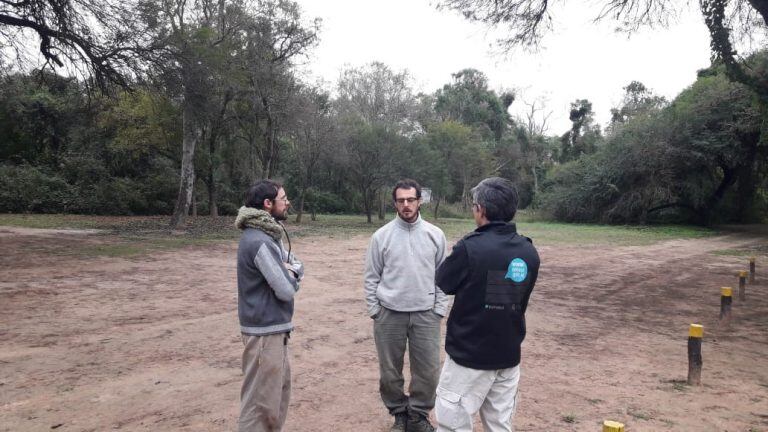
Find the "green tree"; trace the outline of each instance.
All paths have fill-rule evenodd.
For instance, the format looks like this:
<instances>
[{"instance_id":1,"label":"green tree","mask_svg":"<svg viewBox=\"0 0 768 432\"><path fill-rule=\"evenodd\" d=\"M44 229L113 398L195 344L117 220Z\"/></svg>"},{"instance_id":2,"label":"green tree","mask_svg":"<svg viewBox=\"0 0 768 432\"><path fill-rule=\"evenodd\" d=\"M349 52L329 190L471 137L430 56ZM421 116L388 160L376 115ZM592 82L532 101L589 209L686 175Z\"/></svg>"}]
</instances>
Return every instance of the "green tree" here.
<instances>
[{"instance_id":1,"label":"green tree","mask_svg":"<svg viewBox=\"0 0 768 432\"><path fill-rule=\"evenodd\" d=\"M290 160L294 166L290 179L296 186L298 190L296 223L300 223L305 210L306 197L311 194L315 186L317 171L326 158L332 147L331 141L336 140L336 128L331 111L330 98L328 94L317 88L305 88L296 98L297 109L290 127L288 146ZM314 210L314 205L310 204Z\"/></svg>"},{"instance_id":2,"label":"green tree","mask_svg":"<svg viewBox=\"0 0 768 432\"><path fill-rule=\"evenodd\" d=\"M579 99L572 103L569 115L572 125L571 129L561 137L560 163L564 163L576 159L583 155L595 153L602 137L599 126L594 124L592 105L587 99Z\"/></svg>"},{"instance_id":3,"label":"green tree","mask_svg":"<svg viewBox=\"0 0 768 432\"><path fill-rule=\"evenodd\" d=\"M74 79L59 76L48 72L41 71L30 74L15 74L0 79L0 132L4 138L0 142L0 160L57 166L71 145L71 134L89 115L84 109L85 101L80 84Z\"/></svg>"},{"instance_id":4,"label":"green tree","mask_svg":"<svg viewBox=\"0 0 768 432\"><path fill-rule=\"evenodd\" d=\"M334 107L340 115L344 149L348 154L347 163L353 165L350 169L353 181L362 197L363 207L369 222L373 209L377 206L380 220L384 218L384 205L388 200L383 192L385 186L393 181L398 171L393 161L401 161L401 155L408 136L418 128L414 116L416 99L410 86L410 77L407 71L396 72L380 62L374 62L363 66L347 68L343 71L337 84L338 96L334 103Z\"/></svg>"},{"instance_id":5,"label":"green tree","mask_svg":"<svg viewBox=\"0 0 768 432\"><path fill-rule=\"evenodd\" d=\"M449 120L461 122L479 131L485 139L499 141L511 122L507 110L514 100L514 95L508 92L500 97L493 91L488 89L487 77L481 72L475 69L464 69L452 75L454 81L436 92L434 110L444 120Z\"/></svg>"},{"instance_id":6,"label":"green tree","mask_svg":"<svg viewBox=\"0 0 768 432\"><path fill-rule=\"evenodd\" d=\"M724 64L727 77L733 81L743 84L754 92L758 99L762 118L768 118L768 80L764 79L765 69L751 64L752 62L739 56L734 46L735 41L753 38L759 31L768 29L768 4L763 0L699 0L699 9L710 32L710 44L715 64ZM518 46L538 46L544 34L552 29L552 20L549 10L559 4L546 0L511 0L503 2L492 0L443 0L438 3L438 8L459 11L466 19L505 28L509 35L499 41L501 46L508 50ZM690 7L690 3L671 0L605 0L594 4L596 20L616 20L620 29L631 33L644 26L667 26L684 10ZM761 131L762 141L768 140L768 121L764 121Z\"/></svg>"},{"instance_id":7,"label":"green tree","mask_svg":"<svg viewBox=\"0 0 768 432\"><path fill-rule=\"evenodd\" d=\"M633 81L623 88L625 91L620 107L611 109L611 127L612 129L639 115L646 115L650 113L655 112L664 107L667 103L665 98L654 94L654 93L639 81Z\"/></svg>"},{"instance_id":8,"label":"green tree","mask_svg":"<svg viewBox=\"0 0 768 432\"><path fill-rule=\"evenodd\" d=\"M358 119L348 118L342 128L341 146L343 153L339 155L344 167L348 172L348 178L360 194L363 208L368 223L372 223L372 215L380 198L379 193L382 186L393 178L393 163L404 138L391 130L381 123L369 124Z\"/></svg>"},{"instance_id":9,"label":"green tree","mask_svg":"<svg viewBox=\"0 0 768 432\"><path fill-rule=\"evenodd\" d=\"M754 94L748 87L728 80L722 66L704 73L692 86L685 90L666 108L630 119L613 133L596 153L582 157L555 169L547 179L545 204L556 218L569 221L597 221L617 223L639 222L671 216L677 220L705 224L715 221L747 221L754 206L758 173L764 172L766 156L765 146L759 142L761 123L760 108Z\"/></svg>"},{"instance_id":10,"label":"green tree","mask_svg":"<svg viewBox=\"0 0 768 432\"><path fill-rule=\"evenodd\" d=\"M435 203L434 218L438 218L440 203L453 198L457 189L463 190L463 176L459 177L454 169L461 164L460 154L466 153L461 150L469 147L472 139L472 132L470 128L460 123L452 121L448 121L435 124L430 128L424 138L428 146L428 151L424 160L427 170L425 176L432 191L432 199Z\"/></svg>"}]
</instances>

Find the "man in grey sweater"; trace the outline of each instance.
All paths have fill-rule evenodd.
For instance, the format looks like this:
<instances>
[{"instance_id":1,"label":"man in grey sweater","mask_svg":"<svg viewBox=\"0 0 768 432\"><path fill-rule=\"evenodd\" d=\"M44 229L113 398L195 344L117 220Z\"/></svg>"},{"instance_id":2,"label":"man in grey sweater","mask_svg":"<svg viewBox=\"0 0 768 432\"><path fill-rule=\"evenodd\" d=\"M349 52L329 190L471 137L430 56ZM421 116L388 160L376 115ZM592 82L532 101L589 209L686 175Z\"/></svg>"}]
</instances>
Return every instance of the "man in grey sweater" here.
<instances>
[{"instance_id":1,"label":"man in grey sweater","mask_svg":"<svg viewBox=\"0 0 768 432\"><path fill-rule=\"evenodd\" d=\"M412 432L435 431L427 418L435 403L435 392L439 376L440 324L447 311L448 298L435 284L435 271L445 256L445 236L439 228L420 218L421 188L415 180L403 179L396 184L392 193L397 213L396 218L376 231L371 239L366 258L364 288L368 312L374 321L374 336L380 365L380 395L386 407L395 418L391 432L407 431ZM407 345L412 377L407 396L404 391L403 363Z\"/></svg>"}]
</instances>

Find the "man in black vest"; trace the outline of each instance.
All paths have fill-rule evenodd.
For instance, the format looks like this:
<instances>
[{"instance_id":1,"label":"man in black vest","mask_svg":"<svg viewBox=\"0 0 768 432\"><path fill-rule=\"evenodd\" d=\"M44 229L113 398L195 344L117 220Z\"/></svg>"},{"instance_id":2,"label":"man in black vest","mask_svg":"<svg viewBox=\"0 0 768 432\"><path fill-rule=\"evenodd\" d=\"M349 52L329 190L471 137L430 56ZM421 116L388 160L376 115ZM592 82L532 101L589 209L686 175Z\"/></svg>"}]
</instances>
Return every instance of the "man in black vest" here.
<instances>
[{"instance_id":1,"label":"man in black vest","mask_svg":"<svg viewBox=\"0 0 768 432\"><path fill-rule=\"evenodd\" d=\"M537 278L540 263L538 254L530 239L517 234L515 224L510 222L516 213L518 196L515 186L509 180L496 177L483 180L472 191L473 200L472 211L478 228L458 242L450 255L436 271L436 283L446 294L456 296L448 319L445 348L447 354L438 385L435 411L438 423L438 431L472 431L472 415L479 411L486 432L512 431L512 420L516 409L520 371L520 348L526 332L524 315Z\"/></svg>"}]
</instances>

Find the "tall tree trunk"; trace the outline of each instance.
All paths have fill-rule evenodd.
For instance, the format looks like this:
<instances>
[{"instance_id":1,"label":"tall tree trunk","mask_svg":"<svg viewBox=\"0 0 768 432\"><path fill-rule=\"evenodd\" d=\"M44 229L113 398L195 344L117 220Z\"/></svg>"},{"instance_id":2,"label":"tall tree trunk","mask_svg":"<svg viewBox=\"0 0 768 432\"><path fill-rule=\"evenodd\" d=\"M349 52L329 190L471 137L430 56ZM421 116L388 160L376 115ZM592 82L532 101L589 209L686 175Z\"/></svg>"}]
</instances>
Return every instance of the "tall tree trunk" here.
<instances>
[{"instance_id":1,"label":"tall tree trunk","mask_svg":"<svg viewBox=\"0 0 768 432\"><path fill-rule=\"evenodd\" d=\"M468 211L470 207L472 197L471 196L469 186L468 187L469 181L468 175L466 169L462 176L462 192L461 196L462 202L462 208L464 211Z\"/></svg>"},{"instance_id":2,"label":"tall tree trunk","mask_svg":"<svg viewBox=\"0 0 768 432\"><path fill-rule=\"evenodd\" d=\"M170 224L171 229L178 229L184 225L188 213L194 190L195 171L194 166L194 153L198 138L197 126L193 116L191 103L185 99L183 113L183 140L181 170L179 189L173 214Z\"/></svg>"},{"instance_id":3,"label":"tall tree trunk","mask_svg":"<svg viewBox=\"0 0 768 432\"><path fill-rule=\"evenodd\" d=\"M434 215L434 220L437 221L438 219L438 214L440 202L440 199L437 197L433 195L434 200L435 204Z\"/></svg>"},{"instance_id":4,"label":"tall tree trunk","mask_svg":"<svg viewBox=\"0 0 768 432\"><path fill-rule=\"evenodd\" d=\"M217 201L218 197L215 179L215 171L217 167L215 156L216 143L221 133L227 108L232 96L232 91L227 88L218 115L212 122L210 136L208 137L209 157L208 183L209 201L209 208L210 216L218 217L218 210Z\"/></svg>"},{"instance_id":5,"label":"tall tree trunk","mask_svg":"<svg viewBox=\"0 0 768 432\"><path fill-rule=\"evenodd\" d=\"M732 169L723 165L721 168L723 171L723 177L718 187L712 195L707 199L703 208L698 209L698 214L699 222L704 225L710 225L715 208L720 202L728 189L735 183L736 177L734 169Z\"/></svg>"},{"instance_id":6,"label":"tall tree trunk","mask_svg":"<svg viewBox=\"0 0 768 432\"><path fill-rule=\"evenodd\" d=\"M274 121L267 98L262 97L262 105L265 111L266 126L264 132L264 147L262 164L263 170L264 178L271 178L274 168L274 160L275 138Z\"/></svg>"},{"instance_id":7,"label":"tall tree trunk","mask_svg":"<svg viewBox=\"0 0 768 432\"><path fill-rule=\"evenodd\" d=\"M305 189L303 188L302 188L299 193L298 206L297 215L295 221L297 223L301 223L304 210L305 193Z\"/></svg>"},{"instance_id":8,"label":"tall tree trunk","mask_svg":"<svg viewBox=\"0 0 768 432\"><path fill-rule=\"evenodd\" d=\"M382 221L383 220L385 219L385 213L386 201L384 197L382 195L381 191L377 191L376 195L377 195L379 202L378 220Z\"/></svg>"},{"instance_id":9,"label":"tall tree trunk","mask_svg":"<svg viewBox=\"0 0 768 432\"><path fill-rule=\"evenodd\" d=\"M753 204L757 186L755 173L757 164L756 160L757 154L757 148L760 136L759 131L757 133L742 137L742 147L744 150L743 162L737 168L737 214L738 222L749 222L750 213Z\"/></svg>"},{"instance_id":10,"label":"tall tree trunk","mask_svg":"<svg viewBox=\"0 0 768 432\"><path fill-rule=\"evenodd\" d=\"M533 197L532 195L531 201L531 205L532 209L536 209L537 207L536 199L538 195L539 187L538 177L537 174L536 170L536 166L534 165L531 169L534 182Z\"/></svg>"},{"instance_id":11,"label":"tall tree trunk","mask_svg":"<svg viewBox=\"0 0 768 432\"><path fill-rule=\"evenodd\" d=\"M367 219L367 223L372 223L372 197L369 188L363 188L362 190L364 209Z\"/></svg>"},{"instance_id":12,"label":"tall tree trunk","mask_svg":"<svg viewBox=\"0 0 768 432\"><path fill-rule=\"evenodd\" d=\"M214 161L215 153L215 133L212 133L209 142L209 166L207 183L209 199L209 212L210 216L217 217L218 215L217 200L217 193L215 181L215 165Z\"/></svg>"}]
</instances>

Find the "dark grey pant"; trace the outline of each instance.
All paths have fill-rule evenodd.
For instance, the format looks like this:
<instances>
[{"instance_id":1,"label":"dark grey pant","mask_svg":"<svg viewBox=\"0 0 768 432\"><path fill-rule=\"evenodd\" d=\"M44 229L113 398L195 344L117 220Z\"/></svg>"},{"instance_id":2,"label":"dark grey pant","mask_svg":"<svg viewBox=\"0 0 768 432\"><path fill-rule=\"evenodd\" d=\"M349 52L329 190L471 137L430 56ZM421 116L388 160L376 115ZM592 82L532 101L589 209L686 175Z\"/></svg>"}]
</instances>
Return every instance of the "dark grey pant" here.
<instances>
[{"instance_id":1,"label":"dark grey pant","mask_svg":"<svg viewBox=\"0 0 768 432\"><path fill-rule=\"evenodd\" d=\"M405 412L409 409L428 416L435 404L435 394L440 372L440 329L441 317L430 310L417 312L400 312L382 308L374 320L374 337L379 360L380 372L380 392L382 400L392 415ZM408 396L404 392L404 384L403 369L406 346L408 347L411 376Z\"/></svg>"}]
</instances>

